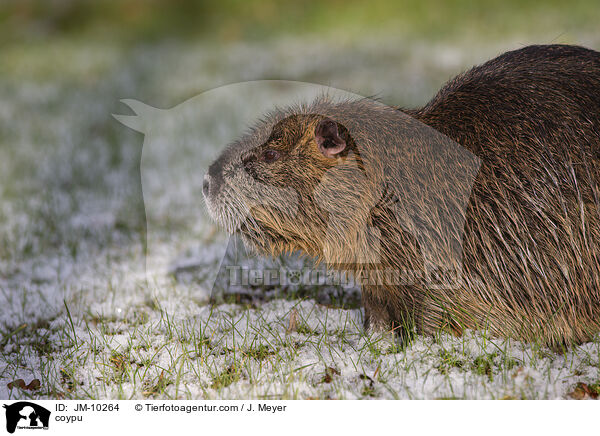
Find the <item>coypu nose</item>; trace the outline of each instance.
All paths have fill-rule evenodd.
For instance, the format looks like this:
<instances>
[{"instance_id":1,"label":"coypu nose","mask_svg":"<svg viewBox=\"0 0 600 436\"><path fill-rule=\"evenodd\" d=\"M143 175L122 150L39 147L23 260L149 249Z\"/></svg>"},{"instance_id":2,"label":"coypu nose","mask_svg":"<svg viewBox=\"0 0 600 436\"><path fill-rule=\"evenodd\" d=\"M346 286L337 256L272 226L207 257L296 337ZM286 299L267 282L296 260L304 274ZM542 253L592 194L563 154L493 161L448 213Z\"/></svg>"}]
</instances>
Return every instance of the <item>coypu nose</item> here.
<instances>
[{"instance_id":1,"label":"coypu nose","mask_svg":"<svg viewBox=\"0 0 600 436\"><path fill-rule=\"evenodd\" d=\"M224 153L215 161L210 165L206 174L203 181L203 192L206 197L212 192L213 196L217 191L218 193L219 188L223 182L223 166L227 161L227 155Z\"/></svg>"},{"instance_id":2,"label":"coypu nose","mask_svg":"<svg viewBox=\"0 0 600 436\"><path fill-rule=\"evenodd\" d=\"M205 197L207 197L209 193L210 183L210 179L208 174L205 174L203 181L202 190Z\"/></svg>"}]
</instances>

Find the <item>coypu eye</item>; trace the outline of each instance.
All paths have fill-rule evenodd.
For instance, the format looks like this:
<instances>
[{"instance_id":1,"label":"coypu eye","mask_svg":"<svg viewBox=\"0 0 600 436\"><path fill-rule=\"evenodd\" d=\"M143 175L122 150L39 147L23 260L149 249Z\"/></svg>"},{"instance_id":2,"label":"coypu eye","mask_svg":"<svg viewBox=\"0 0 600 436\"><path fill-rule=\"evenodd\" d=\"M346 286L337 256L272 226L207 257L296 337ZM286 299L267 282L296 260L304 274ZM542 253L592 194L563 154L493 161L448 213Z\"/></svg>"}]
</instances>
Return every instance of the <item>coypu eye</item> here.
<instances>
[{"instance_id":1,"label":"coypu eye","mask_svg":"<svg viewBox=\"0 0 600 436\"><path fill-rule=\"evenodd\" d=\"M266 150L263 155L263 160L268 163L269 163L273 162L279 158L279 152L275 150Z\"/></svg>"}]
</instances>

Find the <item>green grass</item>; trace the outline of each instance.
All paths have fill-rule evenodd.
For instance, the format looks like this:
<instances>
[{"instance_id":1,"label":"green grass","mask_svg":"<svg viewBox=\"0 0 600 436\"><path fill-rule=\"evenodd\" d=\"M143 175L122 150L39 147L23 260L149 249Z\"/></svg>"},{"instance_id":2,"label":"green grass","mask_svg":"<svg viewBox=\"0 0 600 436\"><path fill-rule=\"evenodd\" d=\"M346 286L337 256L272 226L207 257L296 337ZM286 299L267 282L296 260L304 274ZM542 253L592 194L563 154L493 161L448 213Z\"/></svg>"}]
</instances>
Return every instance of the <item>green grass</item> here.
<instances>
[{"instance_id":1,"label":"green grass","mask_svg":"<svg viewBox=\"0 0 600 436\"><path fill-rule=\"evenodd\" d=\"M538 349L481 337L468 332L463 338L441 335L437 339L417 338L412 345L393 352L372 352L375 347L362 333L357 314L340 309L327 309L307 300L303 304L274 300L258 311L240 306L217 306L197 317L192 310L178 320L154 312L145 323L130 323L124 319L83 316L72 328L68 324L42 336L25 329L15 333L21 356L35 352L37 357L12 361L13 370L24 363L38 360L40 367L33 371L42 381L40 390L32 393L11 391L10 398L172 398L511 398L546 398L555 391L550 388L558 382L573 386L581 379L595 393L598 389L600 345L592 344L569 352L564 356L552 354L540 359ZM289 313L297 310L310 328L288 332ZM569 367L582 364L583 359L589 359L582 372L568 371ZM48 347L48 336L52 337L52 346ZM548 392L539 389L546 384Z\"/></svg>"}]
</instances>

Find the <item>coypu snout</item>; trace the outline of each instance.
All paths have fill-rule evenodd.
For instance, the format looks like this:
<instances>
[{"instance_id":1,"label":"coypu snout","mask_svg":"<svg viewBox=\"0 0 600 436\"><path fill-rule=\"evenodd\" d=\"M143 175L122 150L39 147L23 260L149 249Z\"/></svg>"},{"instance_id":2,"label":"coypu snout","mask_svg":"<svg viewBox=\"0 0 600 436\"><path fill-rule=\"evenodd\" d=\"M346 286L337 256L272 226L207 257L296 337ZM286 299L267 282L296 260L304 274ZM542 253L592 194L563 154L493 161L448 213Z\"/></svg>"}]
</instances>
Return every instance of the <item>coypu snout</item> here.
<instances>
[{"instance_id":1,"label":"coypu snout","mask_svg":"<svg viewBox=\"0 0 600 436\"><path fill-rule=\"evenodd\" d=\"M203 182L203 193L206 200L208 201L208 197L217 195L218 192L223 181L223 165L226 163L227 155L223 154L214 162L210 165L207 172L204 177Z\"/></svg>"},{"instance_id":2,"label":"coypu snout","mask_svg":"<svg viewBox=\"0 0 600 436\"><path fill-rule=\"evenodd\" d=\"M210 180L208 174L205 174L203 181L202 191L205 198L208 196L210 187Z\"/></svg>"}]
</instances>

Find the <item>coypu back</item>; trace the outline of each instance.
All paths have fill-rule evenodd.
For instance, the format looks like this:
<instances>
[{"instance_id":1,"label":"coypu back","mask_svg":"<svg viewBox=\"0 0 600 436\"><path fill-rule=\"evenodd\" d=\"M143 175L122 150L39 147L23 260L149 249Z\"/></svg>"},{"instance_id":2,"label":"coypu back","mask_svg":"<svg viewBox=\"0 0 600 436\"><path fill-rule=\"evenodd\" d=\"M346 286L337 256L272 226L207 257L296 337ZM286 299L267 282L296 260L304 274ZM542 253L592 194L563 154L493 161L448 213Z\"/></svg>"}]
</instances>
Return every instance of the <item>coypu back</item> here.
<instances>
[{"instance_id":1,"label":"coypu back","mask_svg":"<svg viewBox=\"0 0 600 436\"><path fill-rule=\"evenodd\" d=\"M588 340L600 329L600 204L599 200L600 164L600 53L580 47L553 45L549 46L533 46L504 54L453 79L422 109L414 112L414 116L457 141L482 159L482 167L473 190L467 216L463 249L465 276L469 282L467 292L454 297L459 310L469 313L472 322L489 326L494 333L555 345L577 343Z\"/></svg>"},{"instance_id":2,"label":"coypu back","mask_svg":"<svg viewBox=\"0 0 600 436\"><path fill-rule=\"evenodd\" d=\"M587 128L592 134L590 140L597 146L597 138L600 120L600 53L583 47L563 45L529 46L519 50L508 52L481 65L477 66L449 81L423 109L408 112L417 118L444 133L483 159L500 153L522 149L528 152L532 136L549 139L569 129Z\"/></svg>"}]
</instances>

